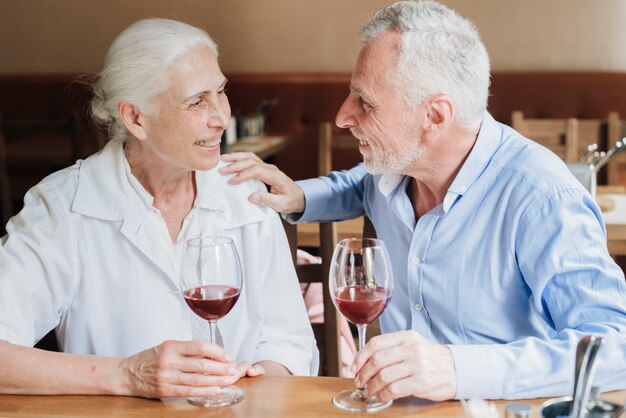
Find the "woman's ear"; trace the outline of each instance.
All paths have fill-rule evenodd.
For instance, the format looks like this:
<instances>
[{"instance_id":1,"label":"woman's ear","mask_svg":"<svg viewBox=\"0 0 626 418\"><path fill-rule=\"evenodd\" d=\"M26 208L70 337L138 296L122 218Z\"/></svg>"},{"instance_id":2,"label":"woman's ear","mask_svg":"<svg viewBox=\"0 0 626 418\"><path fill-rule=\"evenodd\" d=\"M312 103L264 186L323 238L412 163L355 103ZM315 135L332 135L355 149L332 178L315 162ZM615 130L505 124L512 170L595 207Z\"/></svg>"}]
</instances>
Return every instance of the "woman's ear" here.
<instances>
[{"instance_id":1,"label":"woman's ear","mask_svg":"<svg viewBox=\"0 0 626 418\"><path fill-rule=\"evenodd\" d=\"M454 121L455 117L455 106L451 98L445 95L436 95L429 99L426 105L427 117L425 121L426 127L425 127L428 131L440 133L446 131Z\"/></svg>"},{"instance_id":2,"label":"woman's ear","mask_svg":"<svg viewBox=\"0 0 626 418\"><path fill-rule=\"evenodd\" d=\"M120 102L118 105L118 111L127 130L135 137L140 140L144 140L147 139L147 135L144 124L145 120L140 110L137 106L127 102Z\"/></svg>"}]
</instances>

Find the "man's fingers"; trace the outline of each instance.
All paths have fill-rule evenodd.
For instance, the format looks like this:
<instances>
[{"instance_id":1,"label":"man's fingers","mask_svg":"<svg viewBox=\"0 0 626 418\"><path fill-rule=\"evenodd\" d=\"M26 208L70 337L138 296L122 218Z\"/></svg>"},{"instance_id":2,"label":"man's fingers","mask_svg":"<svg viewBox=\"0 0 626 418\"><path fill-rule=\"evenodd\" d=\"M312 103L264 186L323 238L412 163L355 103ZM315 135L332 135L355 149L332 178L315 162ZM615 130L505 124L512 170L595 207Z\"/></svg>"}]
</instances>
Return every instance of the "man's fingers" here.
<instances>
[{"instance_id":1,"label":"man's fingers","mask_svg":"<svg viewBox=\"0 0 626 418\"><path fill-rule=\"evenodd\" d=\"M376 394L376 397L379 402L385 402L389 400L393 400L409 396L413 394L413 383L411 379L407 377L403 379L397 380L386 386Z\"/></svg>"},{"instance_id":2,"label":"man's fingers","mask_svg":"<svg viewBox=\"0 0 626 418\"><path fill-rule=\"evenodd\" d=\"M280 179L279 174L281 173L272 166L253 164L254 165L247 166L240 169L236 169L231 173L236 173L228 180L229 184L238 184L251 179L257 179L268 185L273 186L279 183ZM229 174L224 171L220 172L225 175Z\"/></svg>"},{"instance_id":3,"label":"man's fingers","mask_svg":"<svg viewBox=\"0 0 626 418\"><path fill-rule=\"evenodd\" d=\"M248 168L258 166L262 166L264 163L256 160L247 158L247 159L240 160L234 161L229 164L223 166L218 169L221 174L227 174L236 173Z\"/></svg>"},{"instance_id":4,"label":"man's fingers","mask_svg":"<svg viewBox=\"0 0 626 418\"><path fill-rule=\"evenodd\" d=\"M402 350L399 346L393 346L393 347L375 352L369 357L367 362L360 368L355 381L356 387L364 387L370 385L371 381L381 373L385 374L385 378L390 379L392 376L387 375L386 369L403 361L404 357Z\"/></svg>"},{"instance_id":5,"label":"man's fingers","mask_svg":"<svg viewBox=\"0 0 626 418\"><path fill-rule=\"evenodd\" d=\"M407 378L411 375L411 369L403 362L398 362L398 363L385 367L381 370L366 383L364 393L367 398L377 394L390 385L394 384L394 383Z\"/></svg>"},{"instance_id":6,"label":"man's fingers","mask_svg":"<svg viewBox=\"0 0 626 418\"><path fill-rule=\"evenodd\" d=\"M400 345L407 341L411 338L409 333L406 331L385 334L374 337L367 343L363 349L358 352L354 360L353 365L354 371L358 373L374 354L380 351L388 349L392 347Z\"/></svg>"},{"instance_id":7,"label":"man's fingers","mask_svg":"<svg viewBox=\"0 0 626 418\"><path fill-rule=\"evenodd\" d=\"M221 156L221 160L227 162L234 162L248 159L255 160L259 162L263 161L255 154L250 152L234 152L232 153L226 154L222 154Z\"/></svg>"}]
</instances>

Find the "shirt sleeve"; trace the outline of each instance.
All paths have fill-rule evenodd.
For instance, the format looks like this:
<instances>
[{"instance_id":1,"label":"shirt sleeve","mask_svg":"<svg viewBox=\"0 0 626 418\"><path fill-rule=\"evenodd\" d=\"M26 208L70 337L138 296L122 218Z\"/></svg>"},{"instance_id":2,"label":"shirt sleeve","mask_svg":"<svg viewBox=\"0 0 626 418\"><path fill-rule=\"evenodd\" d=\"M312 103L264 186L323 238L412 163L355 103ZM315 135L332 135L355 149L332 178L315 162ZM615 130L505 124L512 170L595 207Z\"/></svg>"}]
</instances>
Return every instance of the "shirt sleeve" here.
<instances>
[{"instance_id":1,"label":"shirt sleeve","mask_svg":"<svg viewBox=\"0 0 626 418\"><path fill-rule=\"evenodd\" d=\"M0 250L0 340L31 347L48 332L56 327L69 304L76 287L74 270L71 262L75 247L68 231L69 206L52 185L37 186L27 193L24 200L25 205L21 212L10 220L6 228L8 233L2 239Z\"/></svg>"},{"instance_id":2,"label":"shirt sleeve","mask_svg":"<svg viewBox=\"0 0 626 418\"><path fill-rule=\"evenodd\" d=\"M272 360L285 366L293 375L316 375L319 368L319 355L316 343L306 310L293 263L291 259L289 247L283 227L277 214L272 211L269 217L260 224L258 244L258 254L264 255L257 275L261 280L259 300L263 303L263 318L260 342L255 351L253 361Z\"/></svg>"},{"instance_id":3,"label":"shirt sleeve","mask_svg":"<svg viewBox=\"0 0 626 418\"><path fill-rule=\"evenodd\" d=\"M312 222L337 221L354 218L364 213L363 200L365 179L367 174L365 167L362 163L349 170L338 172L331 172L328 176L296 182L304 192L306 204L303 214L290 214L284 218L291 222Z\"/></svg>"},{"instance_id":4,"label":"shirt sleeve","mask_svg":"<svg viewBox=\"0 0 626 418\"><path fill-rule=\"evenodd\" d=\"M602 337L603 343L598 355L598 363L594 384L603 391L623 389L626 378L626 287L623 273L608 254L604 226L599 209L591 197L581 190L563 190L540 201L526 212L519 227L516 242L516 252L519 268L530 291L529 309L537 310L551 339L527 338L501 345L450 345L457 374L457 399L476 397L496 399L527 398L564 395L572 393L576 346L582 335L594 335Z\"/></svg>"}]
</instances>

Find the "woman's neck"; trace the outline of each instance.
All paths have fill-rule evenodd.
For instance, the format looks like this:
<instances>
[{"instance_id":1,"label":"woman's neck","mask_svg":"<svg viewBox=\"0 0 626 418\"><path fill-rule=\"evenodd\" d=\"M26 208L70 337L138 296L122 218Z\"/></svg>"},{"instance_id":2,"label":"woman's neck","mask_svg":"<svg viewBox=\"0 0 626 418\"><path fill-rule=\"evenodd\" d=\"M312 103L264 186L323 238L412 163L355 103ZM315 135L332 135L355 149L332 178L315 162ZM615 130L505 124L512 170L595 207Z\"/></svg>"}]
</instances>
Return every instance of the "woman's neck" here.
<instances>
[{"instance_id":1,"label":"woman's neck","mask_svg":"<svg viewBox=\"0 0 626 418\"><path fill-rule=\"evenodd\" d=\"M136 145L126 144L124 151L132 173L146 190L154 198L152 206L158 209L167 226L171 241L176 243L184 220L193 207L197 190L194 172L186 169L168 169L162 161L155 158L151 158L148 153L141 153Z\"/></svg>"}]
</instances>

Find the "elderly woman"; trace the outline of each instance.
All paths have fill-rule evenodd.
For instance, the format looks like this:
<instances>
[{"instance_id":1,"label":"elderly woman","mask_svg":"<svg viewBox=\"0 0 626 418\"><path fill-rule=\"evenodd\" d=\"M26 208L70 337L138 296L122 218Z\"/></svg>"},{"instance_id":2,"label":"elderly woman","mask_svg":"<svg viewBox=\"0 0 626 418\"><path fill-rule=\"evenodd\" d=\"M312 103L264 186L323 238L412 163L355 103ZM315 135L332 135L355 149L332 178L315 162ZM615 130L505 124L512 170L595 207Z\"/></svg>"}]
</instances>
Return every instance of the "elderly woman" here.
<instances>
[{"instance_id":1,"label":"elderly woman","mask_svg":"<svg viewBox=\"0 0 626 418\"><path fill-rule=\"evenodd\" d=\"M108 394L153 397L205 396L219 391L216 386L232 384L241 377L264 373L308 375L317 372L317 352L280 221L274 212L249 203L246 196L264 186L256 181L232 186L216 171L220 164L220 139L229 122L230 110L225 90L226 80L219 68L217 46L204 31L173 20L149 19L132 24L114 40L95 83L92 105L94 119L107 127L111 141L100 152L44 179L25 196L25 208L9 222L0 250L0 392L28 394ZM195 318L179 292L181 253L188 239L206 234L231 236L241 256L245 283L238 303L219 324L224 347L192 338L191 323ZM31 348L40 338L54 328L63 353L53 353Z\"/></svg>"}]
</instances>

